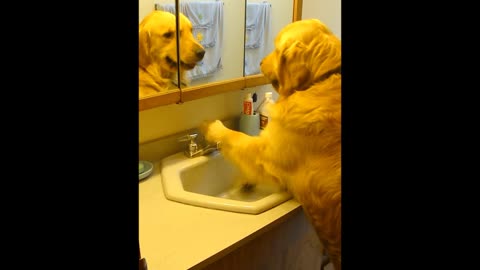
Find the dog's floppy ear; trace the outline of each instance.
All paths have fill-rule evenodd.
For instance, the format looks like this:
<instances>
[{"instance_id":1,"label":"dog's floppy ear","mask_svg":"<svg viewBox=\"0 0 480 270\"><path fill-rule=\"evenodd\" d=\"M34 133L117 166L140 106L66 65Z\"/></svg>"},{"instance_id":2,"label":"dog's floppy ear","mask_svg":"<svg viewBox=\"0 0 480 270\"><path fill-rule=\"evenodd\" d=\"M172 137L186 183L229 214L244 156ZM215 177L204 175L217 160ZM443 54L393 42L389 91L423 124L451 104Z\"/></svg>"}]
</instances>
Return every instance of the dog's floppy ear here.
<instances>
[{"instance_id":1,"label":"dog's floppy ear","mask_svg":"<svg viewBox=\"0 0 480 270\"><path fill-rule=\"evenodd\" d=\"M139 66L145 67L148 66L151 61L150 60L149 49L150 51L150 33L146 28L141 26L139 30Z\"/></svg>"},{"instance_id":2,"label":"dog's floppy ear","mask_svg":"<svg viewBox=\"0 0 480 270\"><path fill-rule=\"evenodd\" d=\"M310 79L310 72L306 65L305 58L306 45L298 41L294 41L291 45L287 47L281 52L280 57L278 68L278 76L279 86L278 91L280 95L287 96L291 95L295 91L300 90L304 90L304 87L307 86Z\"/></svg>"},{"instance_id":3,"label":"dog's floppy ear","mask_svg":"<svg viewBox=\"0 0 480 270\"><path fill-rule=\"evenodd\" d=\"M333 73L340 73L341 67L341 44L339 40L332 34L328 35L324 35L323 37L319 35L317 39L312 42L310 50L312 52L310 61L312 62L311 66L314 67L312 71L312 79L315 81L321 80L326 77Z\"/></svg>"}]
</instances>

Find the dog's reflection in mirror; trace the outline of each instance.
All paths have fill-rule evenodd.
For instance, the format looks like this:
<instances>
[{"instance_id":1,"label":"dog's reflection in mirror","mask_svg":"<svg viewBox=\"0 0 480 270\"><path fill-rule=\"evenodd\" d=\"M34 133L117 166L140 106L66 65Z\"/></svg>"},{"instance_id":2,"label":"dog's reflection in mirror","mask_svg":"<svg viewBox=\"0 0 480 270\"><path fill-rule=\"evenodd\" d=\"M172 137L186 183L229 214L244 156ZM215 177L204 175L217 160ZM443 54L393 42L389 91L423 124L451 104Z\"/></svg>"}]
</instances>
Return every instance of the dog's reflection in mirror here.
<instances>
[{"instance_id":1,"label":"dog's reflection in mirror","mask_svg":"<svg viewBox=\"0 0 480 270\"><path fill-rule=\"evenodd\" d=\"M189 83L185 76L185 72L194 68L197 63L203 59L205 52L204 48L194 37L192 33L192 25L187 17L180 13L180 27L179 32L180 52L180 63L177 58L176 16L168 12L155 10L150 13L140 22L139 29L139 98L171 89L178 89L178 61L180 65L180 83L186 87Z\"/></svg>"}]
</instances>

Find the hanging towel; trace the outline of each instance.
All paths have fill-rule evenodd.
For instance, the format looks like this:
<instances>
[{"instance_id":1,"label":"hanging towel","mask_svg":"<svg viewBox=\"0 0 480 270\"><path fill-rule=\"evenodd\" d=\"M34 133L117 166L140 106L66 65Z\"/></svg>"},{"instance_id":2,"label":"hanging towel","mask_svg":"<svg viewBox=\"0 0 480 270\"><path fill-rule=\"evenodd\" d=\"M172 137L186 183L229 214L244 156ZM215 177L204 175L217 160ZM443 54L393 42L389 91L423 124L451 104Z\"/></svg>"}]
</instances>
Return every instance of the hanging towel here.
<instances>
[{"instance_id":1,"label":"hanging towel","mask_svg":"<svg viewBox=\"0 0 480 270\"><path fill-rule=\"evenodd\" d=\"M187 2L180 4L181 12L192 22L193 34L202 45L206 48L215 46L217 38L219 37L218 30L219 32L219 24L218 20L223 18L223 14L218 14L223 12L223 3L219 2ZM175 15L175 7L174 3L166 4L155 3L155 9L169 12ZM223 19L221 24L223 27Z\"/></svg>"},{"instance_id":2,"label":"hanging towel","mask_svg":"<svg viewBox=\"0 0 480 270\"><path fill-rule=\"evenodd\" d=\"M192 24L194 36L196 37L205 48L214 47L219 36L218 32L219 30L219 25L223 25L223 2L216 2L187 2L182 5L181 6L182 13L188 17Z\"/></svg>"},{"instance_id":3,"label":"hanging towel","mask_svg":"<svg viewBox=\"0 0 480 270\"><path fill-rule=\"evenodd\" d=\"M175 4L173 3L155 3L155 10L158 10L170 12L170 13L175 14Z\"/></svg>"},{"instance_id":4,"label":"hanging towel","mask_svg":"<svg viewBox=\"0 0 480 270\"><path fill-rule=\"evenodd\" d=\"M192 23L193 29L193 34L205 49L205 56L195 67L195 68L187 72L187 76L192 80L212 75L222 68L221 55L222 57L223 21L223 2L219 1L203 1L201 2L188 2L182 3L181 8L183 14L189 18Z\"/></svg>"},{"instance_id":5,"label":"hanging towel","mask_svg":"<svg viewBox=\"0 0 480 270\"><path fill-rule=\"evenodd\" d=\"M223 24L223 2L218 1L205 2L184 2L180 3L180 10L191 22L193 35L197 40L205 48L205 57L191 70L186 72L186 77L192 80L212 75L222 68L221 56L222 52ZM175 4L155 4L155 9L175 13Z\"/></svg>"},{"instance_id":6,"label":"hanging towel","mask_svg":"<svg viewBox=\"0 0 480 270\"><path fill-rule=\"evenodd\" d=\"M261 46L265 41L266 32L270 26L270 11L271 5L267 2L263 2L261 3L247 3L246 24L246 37L245 48L257 48Z\"/></svg>"},{"instance_id":7,"label":"hanging towel","mask_svg":"<svg viewBox=\"0 0 480 270\"><path fill-rule=\"evenodd\" d=\"M260 74L260 61L269 53L267 45L270 41L270 18L271 4L265 1L261 3L247 3L246 25L245 58L245 75Z\"/></svg>"},{"instance_id":8,"label":"hanging towel","mask_svg":"<svg viewBox=\"0 0 480 270\"><path fill-rule=\"evenodd\" d=\"M261 61L265 56L264 50L261 50L257 48L258 49L245 49L245 66L244 64L245 70L245 76L257 74L261 73L260 68L260 63Z\"/></svg>"}]
</instances>

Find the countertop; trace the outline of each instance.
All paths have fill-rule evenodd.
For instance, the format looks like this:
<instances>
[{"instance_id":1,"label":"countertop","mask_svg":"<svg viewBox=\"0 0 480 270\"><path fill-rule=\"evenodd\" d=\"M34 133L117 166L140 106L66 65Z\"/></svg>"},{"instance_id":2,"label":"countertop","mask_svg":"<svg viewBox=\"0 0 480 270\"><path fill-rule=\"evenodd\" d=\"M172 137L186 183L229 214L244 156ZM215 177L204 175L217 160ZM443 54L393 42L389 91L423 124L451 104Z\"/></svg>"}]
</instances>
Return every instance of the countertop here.
<instances>
[{"instance_id":1,"label":"countertop","mask_svg":"<svg viewBox=\"0 0 480 270\"><path fill-rule=\"evenodd\" d=\"M300 204L292 199L262 213L257 215L237 213L193 206L171 201L165 198L162 187L160 170L161 162L153 162L154 166L153 174L139 183L139 236L141 256L146 259L149 270L175 270L200 269L261 234L287 219L294 213L301 210Z\"/></svg>"}]
</instances>

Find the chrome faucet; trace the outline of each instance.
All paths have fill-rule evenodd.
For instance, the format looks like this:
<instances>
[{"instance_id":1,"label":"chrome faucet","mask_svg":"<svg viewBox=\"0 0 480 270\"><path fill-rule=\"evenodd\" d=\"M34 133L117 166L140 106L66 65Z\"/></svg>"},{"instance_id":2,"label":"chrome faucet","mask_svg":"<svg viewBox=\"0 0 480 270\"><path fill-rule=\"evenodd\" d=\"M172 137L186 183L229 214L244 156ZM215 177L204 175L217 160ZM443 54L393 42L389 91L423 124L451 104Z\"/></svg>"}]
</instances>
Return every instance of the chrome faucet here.
<instances>
[{"instance_id":1,"label":"chrome faucet","mask_svg":"<svg viewBox=\"0 0 480 270\"><path fill-rule=\"evenodd\" d=\"M188 149L185 150L184 153L187 157L191 158L195 157L209 154L216 151L220 149L220 143L218 142L214 145L207 145L203 147L200 148L196 142L196 139L198 136L197 132L192 134L188 134L179 138L178 141L182 142L186 141L190 142L188 144Z\"/></svg>"}]
</instances>

